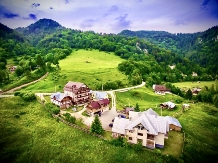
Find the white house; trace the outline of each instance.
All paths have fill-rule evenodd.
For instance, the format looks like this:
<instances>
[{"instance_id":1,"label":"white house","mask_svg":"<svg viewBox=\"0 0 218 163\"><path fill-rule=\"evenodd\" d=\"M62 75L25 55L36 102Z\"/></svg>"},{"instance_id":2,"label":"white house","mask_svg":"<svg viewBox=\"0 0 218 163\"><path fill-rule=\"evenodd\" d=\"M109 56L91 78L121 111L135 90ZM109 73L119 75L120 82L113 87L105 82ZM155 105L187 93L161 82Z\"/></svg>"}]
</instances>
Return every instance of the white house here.
<instances>
[{"instance_id":1,"label":"white house","mask_svg":"<svg viewBox=\"0 0 218 163\"><path fill-rule=\"evenodd\" d=\"M156 147L163 148L164 146L164 140L169 138L168 137L168 133L170 129L175 129L173 130L179 131L181 130L181 126L178 120L174 118L167 116L168 117L159 116L156 112L151 109L147 109L149 110L142 112L138 112L130 111L129 114L129 119L119 118L120 117L115 117L112 129L112 135L113 137L124 136L126 137L129 143L138 144L136 143L141 142L143 146L153 149Z\"/></svg>"}]
</instances>

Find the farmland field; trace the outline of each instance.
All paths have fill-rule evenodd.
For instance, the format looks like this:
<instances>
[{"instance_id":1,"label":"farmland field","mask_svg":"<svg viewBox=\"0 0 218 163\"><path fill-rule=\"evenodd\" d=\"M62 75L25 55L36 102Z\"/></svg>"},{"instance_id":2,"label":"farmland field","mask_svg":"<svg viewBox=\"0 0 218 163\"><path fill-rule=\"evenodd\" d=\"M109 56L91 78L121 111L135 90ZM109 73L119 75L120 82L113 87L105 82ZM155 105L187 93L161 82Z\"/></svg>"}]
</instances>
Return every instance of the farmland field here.
<instances>
[{"instance_id":1,"label":"farmland field","mask_svg":"<svg viewBox=\"0 0 218 163\"><path fill-rule=\"evenodd\" d=\"M141 111L143 111L146 109L151 108L156 111L159 115L161 115L161 111L159 107L160 103L171 101L177 104L176 110L174 111L170 111L166 109L164 110L162 110L162 115L171 115L175 114L175 112L179 111L183 108L181 106L183 101L184 102L187 100L185 100L179 96L172 94L162 95L158 95L149 89L145 87L137 89L136 89L125 92L116 92L117 108L118 110L122 110L124 105L129 106L127 105L134 106L135 108L136 103L138 103Z\"/></svg>"},{"instance_id":2,"label":"farmland field","mask_svg":"<svg viewBox=\"0 0 218 163\"><path fill-rule=\"evenodd\" d=\"M177 87L185 89L189 89L190 87L190 89L196 87L204 88L202 87L206 86L209 88L210 88L212 84L215 84L215 81L204 81L198 82L194 81L196 82L185 82L173 83L171 83Z\"/></svg>"},{"instance_id":3,"label":"farmland field","mask_svg":"<svg viewBox=\"0 0 218 163\"><path fill-rule=\"evenodd\" d=\"M73 51L71 55L68 56L59 63L61 70L59 74L51 73L47 78L42 81L27 87L23 91L28 91L30 90L34 92L50 92L59 91L63 91L63 86L69 81L83 82L88 85L91 89L95 89L97 85L101 85L107 82L118 80L122 81L124 88L128 83L128 79L125 75L118 71L117 67L120 62L125 61L112 53L111 54L104 52L100 52L96 50L89 51L85 50L79 50L77 51Z\"/></svg>"}]
</instances>

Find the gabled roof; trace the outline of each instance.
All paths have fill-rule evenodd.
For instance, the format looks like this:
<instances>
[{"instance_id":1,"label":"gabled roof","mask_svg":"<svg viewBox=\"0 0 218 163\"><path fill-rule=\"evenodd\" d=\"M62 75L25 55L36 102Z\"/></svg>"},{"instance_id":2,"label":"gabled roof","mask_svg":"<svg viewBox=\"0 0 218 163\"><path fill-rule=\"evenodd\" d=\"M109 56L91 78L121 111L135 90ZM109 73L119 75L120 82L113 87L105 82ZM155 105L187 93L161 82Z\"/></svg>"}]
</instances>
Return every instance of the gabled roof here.
<instances>
[{"instance_id":1,"label":"gabled roof","mask_svg":"<svg viewBox=\"0 0 218 163\"><path fill-rule=\"evenodd\" d=\"M149 114L144 112L140 117L132 121L124 128L128 130L133 130L133 128L140 124L144 126L148 131L148 133L154 135L158 135L158 133L162 133L166 134L167 127L166 123L166 119L164 117L152 115Z\"/></svg>"},{"instance_id":2,"label":"gabled roof","mask_svg":"<svg viewBox=\"0 0 218 163\"><path fill-rule=\"evenodd\" d=\"M158 114L156 112L151 109L147 109L149 110L142 112L138 112L130 111L129 113L129 117L131 117L131 120L129 121L120 120L119 118L115 124L114 122L112 130L114 132L116 131L120 131L116 133L123 133L124 130L133 130L133 128L140 124L143 125L146 130L148 130L148 133L154 135L158 135L158 133L162 133L167 134L165 133L169 131L169 126L165 118L166 117L158 116ZM117 124L118 122L121 123L122 121L122 124ZM113 130L113 127L114 128L116 129Z\"/></svg>"},{"instance_id":3,"label":"gabled roof","mask_svg":"<svg viewBox=\"0 0 218 163\"><path fill-rule=\"evenodd\" d=\"M63 98L68 97L72 98L71 97L63 93L57 92L58 93L54 93L49 97L52 99L55 97L57 101L62 101L63 99Z\"/></svg>"},{"instance_id":4,"label":"gabled roof","mask_svg":"<svg viewBox=\"0 0 218 163\"><path fill-rule=\"evenodd\" d=\"M103 99L100 101L104 101L102 102L107 105L111 103L110 102L108 99Z\"/></svg>"},{"instance_id":5,"label":"gabled roof","mask_svg":"<svg viewBox=\"0 0 218 163\"><path fill-rule=\"evenodd\" d=\"M170 101L168 102L163 103L168 106L169 108L173 108L177 105Z\"/></svg>"},{"instance_id":6,"label":"gabled roof","mask_svg":"<svg viewBox=\"0 0 218 163\"><path fill-rule=\"evenodd\" d=\"M173 124L174 125L182 128L181 124L180 123L177 119L170 116L167 116L165 117L167 121L169 124Z\"/></svg>"},{"instance_id":7,"label":"gabled roof","mask_svg":"<svg viewBox=\"0 0 218 163\"><path fill-rule=\"evenodd\" d=\"M126 126L129 122L129 120L124 118L115 117L112 129L112 132L115 132L121 134L125 134L125 128Z\"/></svg>"},{"instance_id":8,"label":"gabled roof","mask_svg":"<svg viewBox=\"0 0 218 163\"><path fill-rule=\"evenodd\" d=\"M147 113L151 115L159 116L158 115L152 108L149 108L149 109L145 111Z\"/></svg>"},{"instance_id":9,"label":"gabled roof","mask_svg":"<svg viewBox=\"0 0 218 163\"><path fill-rule=\"evenodd\" d=\"M69 81L66 85L65 84L64 90L69 91L73 91L74 93L78 92L78 90L82 87L87 87L84 83L76 82Z\"/></svg>"},{"instance_id":10,"label":"gabled roof","mask_svg":"<svg viewBox=\"0 0 218 163\"><path fill-rule=\"evenodd\" d=\"M101 108L101 105L96 101L91 102L90 104L93 109L97 109Z\"/></svg>"},{"instance_id":11,"label":"gabled roof","mask_svg":"<svg viewBox=\"0 0 218 163\"><path fill-rule=\"evenodd\" d=\"M107 92L93 91L91 92L95 94L97 99L99 100L103 99L107 96Z\"/></svg>"},{"instance_id":12,"label":"gabled roof","mask_svg":"<svg viewBox=\"0 0 218 163\"><path fill-rule=\"evenodd\" d=\"M167 86L163 85L154 85L153 88L155 91L169 91L171 90L165 87Z\"/></svg>"}]
</instances>

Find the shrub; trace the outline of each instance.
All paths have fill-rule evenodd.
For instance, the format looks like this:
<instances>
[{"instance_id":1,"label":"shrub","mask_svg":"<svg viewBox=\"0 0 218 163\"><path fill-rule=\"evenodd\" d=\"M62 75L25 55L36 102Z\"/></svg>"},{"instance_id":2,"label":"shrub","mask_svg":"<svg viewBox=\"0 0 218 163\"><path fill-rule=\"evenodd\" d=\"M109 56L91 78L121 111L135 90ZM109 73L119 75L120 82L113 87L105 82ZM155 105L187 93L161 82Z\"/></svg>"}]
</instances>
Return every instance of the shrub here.
<instances>
[{"instance_id":1,"label":"shrub","mask_svg":"<svg viewBox=\"0 0 218 163\"><path fill-rule=\"evenodd\" d=\"M19 96L20 94L20 92L16 92L15 91L14 96Z\"/></svg>"},{"instance_id":2,"label":"shrub","mask_svg":"<svg viewBox=\"0 0 218 163\"><path fill-rule=\"evenodd\" d=\"M111 140L110 142L112 145L119 146L123 147L124 145L124 140L120 135L119 137Z\"/></svg>"},{"instance_id":3,"label":"shrub","mask_svg":"<svg viewBox=\"0 0 218 163\"><path fill-rule=\"evenodd\" d=\"M155 149L155 154L158 156L162 155L161 154L161 150L159 149Z\"/></svg>"},{"instance_id":4,"label":"shrub","mask_svg":"<svg viewBox=\"0 0 218 163\"><path fill-rule=\"evenodd\" d=\"M17 113L14 117L18 119L19 117L20 119L20 117Z\"/></svg>"},{"instance_id":5,"label":"shrub","mask_svg":"<svg viewBox=\"0 0 218 163\"><path fill-rule=\"evenodd\" d=\"M138 143L133 145L134 150L139 152L140 151L143 149L142 142L141 141L139 142Z\"/></svg>"},{"instance_id":6,"label":"shrub","mask_svg":"<svg viewBox=\"0 0 218 163\"><path fill-rule=\"evenodd\" d=\"M51 110L52 113L56 115L60 113L60 109L57 107L52 107Z\"/></svg>"},{"instance_id":7,"label":"shrub","mask_svg":"<svg viewBox=\"0 0 218 163\"><path fill-rule=\"evenodd\" d=\"M76 118L75 117L70 115L70 113L66 113L62 115L65 117L65 120L73 124L75 124L76 120Z\"/></svg>"},{"instance_id":8,"label":"shrub","mask_svg":"<svg viewBox=\"0 0 218 163\"><path fill-rule=\"evenodd\" d=\"M18 94L22 97L22 99L29 102L32 101L36 100L36 98L35 94L30 92L31 93L22 93Z\"/></svg>"}]
</instances>

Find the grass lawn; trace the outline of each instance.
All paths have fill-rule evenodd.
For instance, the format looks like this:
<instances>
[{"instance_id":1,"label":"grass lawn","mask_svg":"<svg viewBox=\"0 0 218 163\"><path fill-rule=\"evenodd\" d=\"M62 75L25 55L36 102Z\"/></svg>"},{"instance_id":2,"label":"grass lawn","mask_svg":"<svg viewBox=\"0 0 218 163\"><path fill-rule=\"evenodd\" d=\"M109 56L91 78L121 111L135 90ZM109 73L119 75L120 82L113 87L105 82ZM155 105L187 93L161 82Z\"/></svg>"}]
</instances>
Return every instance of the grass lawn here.
<instances>
[{"instance_id":1,"label":"grass lawn","mask_svg":"<svg viewBox=\"0 0 218 163\"><path fill-rule=\"evenodd\" d=\"M119 63L120 63L124 60L117 56L113 54L114 53L109 54L105 52L100 52L97 50L88 51L86 50L80 50L76 51L73 51L71 55L68 56L64 59L59 62L61 69L60 74L53 73L49 74L49 76L44 80L27 87L22 90L26 91L30 90L34 92L46 92L63 91L63 86L69 81L83 82L87 85L92 89L96 89L96 85L100 85L106 82L118 80L122 81L124 87L128 85L128 81L127 76L119 72L117 68Z\"/></svg>"},{"instance_id":2,"label":"grass lawn","mask_svg":"<svg viewBox=\"0 0 218 163\"><path fill-rule=\"evenodd\" d=\"M87 134L79 130L66 125L60 122L58 122L37 102L28 103L23 101L20 97L14 97L12 98L8 98L0 99L0 130L1 128L0 137L0 162L80 162L84 163L89 162L101 163L103 162L107 163L116 162L146 162L154 162L158 160L163 161L162 156L156 156L154 152L148 151L136 151L132 148L116 147L105 141Z\"/></svg>"},{"instance_id":3,"label":"grass lawn","mask_svg":"<svg viewBox=\"0 0 218 163\"><path fill-rule=\"evenodd\" d=\"M185 133L185 138L184 155L184 160L188 162L213 162L218 159L218 126L218 109L211 105L200 103L198 103L194 105L187 111L179 117L179 120L182 126Z\"/></svg>"},{"instance_id":4,"label":"grass lawn","mask_svg":"<svg viewBox=\"0 0 218 163\"><path fill-rule=\"evenodd\" d=\"M173 83L171 83L177 87L185 89L185 90L191 88L189 89L197 87L204 88L202 87L207 86L209 89L212 85L213 83L215 86L215 81L202 81L199 83L195 81L196 82L185 82Z\"/></svg>"},{"instance_id":5,"label":"grass lawn","mask_svg":"<svg viewBox=\"0 0 218 163\"><path fill-rule=\"evenodd\" d=\"M125 92L116 92L116 99L117 105L116 105L118 110L122 110L124 105L128 106L128 105L136 107L135 106L137 102L139 105L140 110L143 111L146 109L151 108L155 111L160 115L161 115L161 109L159 108L159 104L165 102L170 101L174 102L177 106L175 110L171 111L166 109L164 110L162 110L162 115L173 115L177 112L181 111L182 107L182 102L183 102L187 101L176 95L172 94L162 95L158 95L149 89L145 87L137 89L136 89Z\"/></svg>"}]
</instances>

